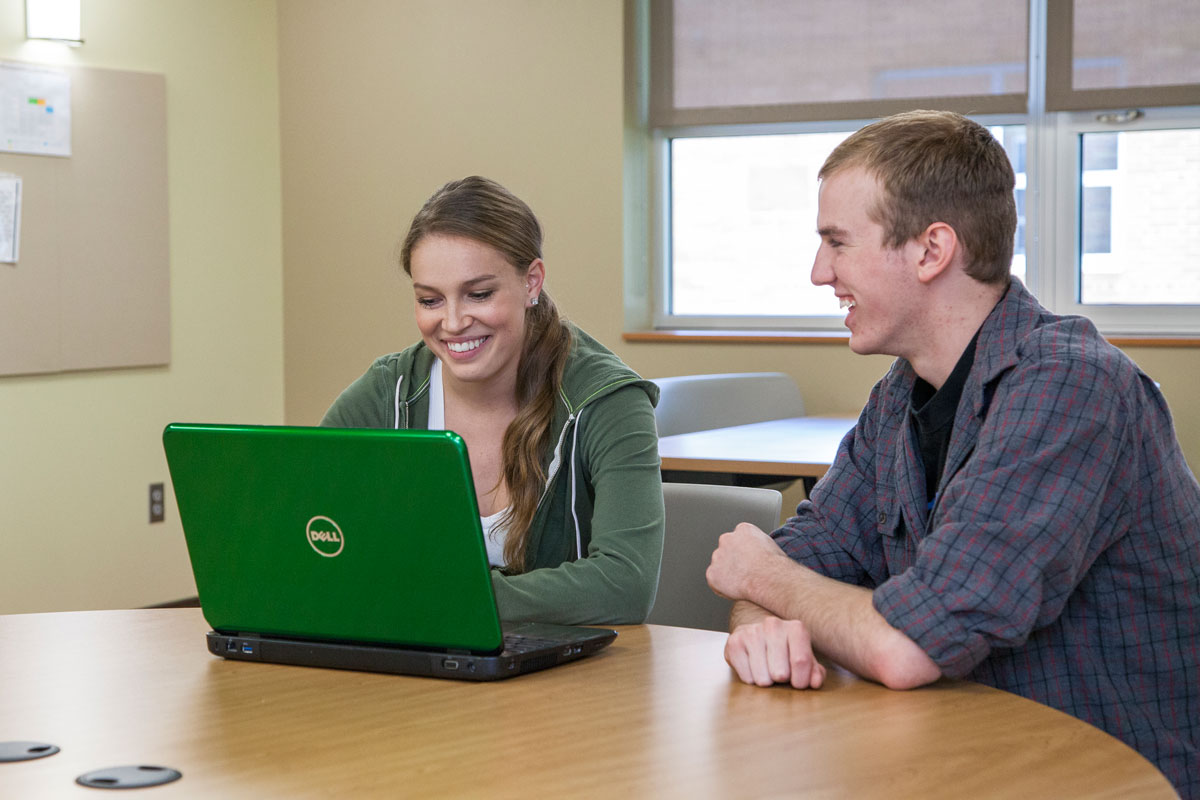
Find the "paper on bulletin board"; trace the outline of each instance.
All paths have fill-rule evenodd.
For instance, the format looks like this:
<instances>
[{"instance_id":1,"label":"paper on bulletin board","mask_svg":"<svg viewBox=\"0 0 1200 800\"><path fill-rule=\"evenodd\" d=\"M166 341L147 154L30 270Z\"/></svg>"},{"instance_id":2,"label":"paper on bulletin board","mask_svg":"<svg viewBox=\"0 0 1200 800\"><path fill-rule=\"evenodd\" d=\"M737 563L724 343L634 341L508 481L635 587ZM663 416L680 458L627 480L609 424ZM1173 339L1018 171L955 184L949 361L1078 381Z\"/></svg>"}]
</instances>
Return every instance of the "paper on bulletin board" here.
<instances>
[{"instance_id":1,"label":"paper on bulletin board","mask_svg":"<svg viewBox=\"0 0 1200 800\"><path fill-rule=\"evenodd\" d=\"M0 263L17 263L19 258L21 195L22 182L20 177L7 174L0 174Z\"/></svg>"},{"instance_id":2,"label":"paper on bulletin board","mask_svg":"<svg viewBox=\"0 0 1200 800\"><path fill-rule=\"evenodd\" d=\"M70 75L63 69L5 62L0 62L0 132L0 151L49 156L71 156L71 116Z\"/></svg>"}]
</instances>

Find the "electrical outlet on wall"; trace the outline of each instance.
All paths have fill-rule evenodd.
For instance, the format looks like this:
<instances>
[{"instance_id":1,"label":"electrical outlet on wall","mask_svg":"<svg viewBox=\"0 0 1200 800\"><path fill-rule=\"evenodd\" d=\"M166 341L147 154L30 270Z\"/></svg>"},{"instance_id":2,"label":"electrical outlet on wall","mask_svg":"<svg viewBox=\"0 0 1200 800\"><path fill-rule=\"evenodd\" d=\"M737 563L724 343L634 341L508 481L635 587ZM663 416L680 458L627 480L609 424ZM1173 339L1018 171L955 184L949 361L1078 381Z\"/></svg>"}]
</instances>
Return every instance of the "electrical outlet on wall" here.
<instances>
[{"instance_id":1,"label":"electrical outlet on wall","mask_svg":"<svg viewBox=\"0 0 1200 800\"><path fill-rule=\"evenodd\" d=\"M149 523L164 522L165 500L164 483L153 483L149 485Z\"/></svg>"}]
</instances>

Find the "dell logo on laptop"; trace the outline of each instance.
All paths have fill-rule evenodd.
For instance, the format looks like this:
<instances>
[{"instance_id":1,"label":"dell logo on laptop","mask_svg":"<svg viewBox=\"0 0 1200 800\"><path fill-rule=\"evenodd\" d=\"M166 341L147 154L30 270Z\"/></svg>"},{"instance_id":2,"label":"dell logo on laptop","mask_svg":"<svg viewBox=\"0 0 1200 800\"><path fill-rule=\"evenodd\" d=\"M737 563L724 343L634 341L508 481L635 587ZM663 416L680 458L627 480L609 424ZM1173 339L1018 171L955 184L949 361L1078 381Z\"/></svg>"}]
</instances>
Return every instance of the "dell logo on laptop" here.
<instances>
[{"instance_id":1,"label":"dell logo on laptop","mask_svg":"<svg viewBox=\"0 0 1200 800\"><path fill-rule=\"evenodd\" d=\"M326 557L333 557L341 554L344 544L344 538L341 530L337 523L328 517L324 516L314 516L309 521L306 527L306 537L311 547L319 554Z\"/></svg>"}]
</instances>

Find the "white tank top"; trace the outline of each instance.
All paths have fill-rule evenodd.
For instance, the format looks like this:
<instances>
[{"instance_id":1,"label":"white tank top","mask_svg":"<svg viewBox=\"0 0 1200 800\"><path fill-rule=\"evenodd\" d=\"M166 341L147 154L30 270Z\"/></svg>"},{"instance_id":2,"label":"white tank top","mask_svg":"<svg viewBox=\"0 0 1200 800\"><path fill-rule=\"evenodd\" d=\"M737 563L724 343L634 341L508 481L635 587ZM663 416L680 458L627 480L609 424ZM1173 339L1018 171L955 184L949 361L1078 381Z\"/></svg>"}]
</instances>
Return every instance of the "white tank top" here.
<instances>
[{"instance_id":1,"label":"white tank top","mask_svg":"<svg viewBox=\"0 0 1200 800\"><path fill-rule=\"evenodd\" d=\"M487 517L481 517L481 521L489 563L493 566L505 567L503 552L508 532L506 528L499 524L501 517L508 511L507 507ZM445 419L444 396L442 377L442 364L440 359L435 359L430 376L430 402L427 428L431 430L445 430Z\"/></svg>"}]
</instances>

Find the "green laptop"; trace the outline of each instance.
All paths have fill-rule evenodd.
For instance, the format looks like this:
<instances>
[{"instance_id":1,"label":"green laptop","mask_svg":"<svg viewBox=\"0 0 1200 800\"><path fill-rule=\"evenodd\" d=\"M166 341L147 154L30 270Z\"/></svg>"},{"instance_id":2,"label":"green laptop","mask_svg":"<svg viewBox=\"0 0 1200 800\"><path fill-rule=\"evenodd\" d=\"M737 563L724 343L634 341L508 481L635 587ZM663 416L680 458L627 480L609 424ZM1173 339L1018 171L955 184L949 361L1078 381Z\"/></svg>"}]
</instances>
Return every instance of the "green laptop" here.
<instances>
[{"instance_id":1,"label":"green laptop","mask_svg":"<svg viewBox=\"0 0 1200 800\"><path fill-rule=\"evenodd\" d=\"M536 623L502 626L497 610L466 446L454 432L191 424L173 423L164 430L163 441L202 610L213 629L207 636L210 653L231 659L478 680L505 678L574 660L602 649L617 636L612 630Z\"/></svg>"}]
</instances>

